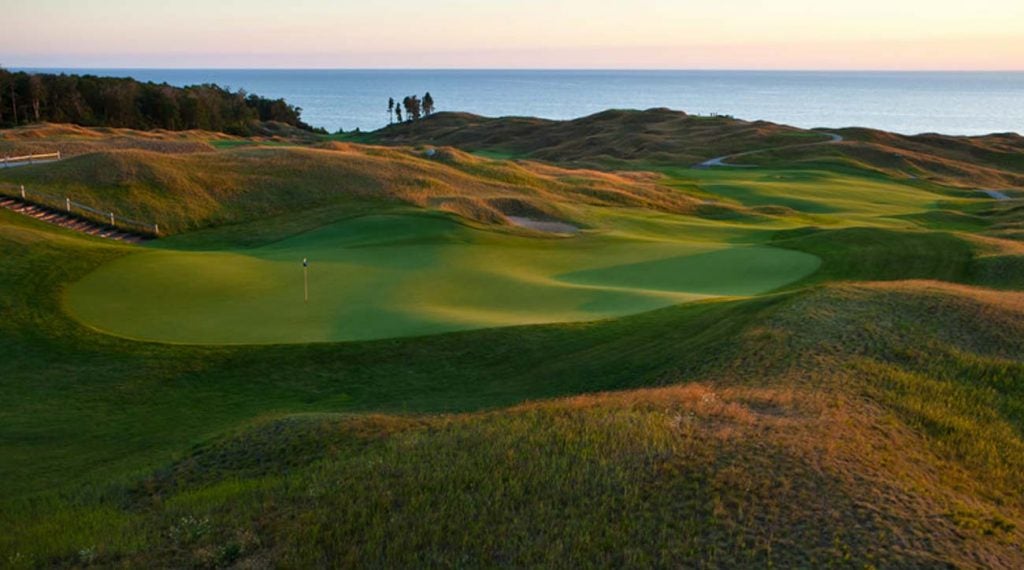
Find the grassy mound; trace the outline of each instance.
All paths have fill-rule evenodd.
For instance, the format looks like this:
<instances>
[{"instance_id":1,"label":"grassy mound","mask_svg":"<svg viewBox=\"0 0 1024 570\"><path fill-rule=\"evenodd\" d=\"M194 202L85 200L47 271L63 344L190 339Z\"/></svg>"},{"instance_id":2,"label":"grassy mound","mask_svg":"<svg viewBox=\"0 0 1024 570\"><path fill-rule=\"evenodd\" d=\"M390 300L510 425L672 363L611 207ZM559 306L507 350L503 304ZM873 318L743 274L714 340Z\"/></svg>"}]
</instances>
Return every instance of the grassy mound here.
<instances>
[{"instance_id":1,"label":"grassy mound","mask_svg":"<svg viewBox=\"0 0 1024 570\"><path fill-rule=\"evenodd\" d=\"M969 189L1019 190L1024 189L1024 137L1012 133L970 137L929 134L909 136L868 129L854 128L834 130L846 139L842 144L808 144L830 140L823 133L759 121L751 122L721 117L696 117L661 108L644 111L608 111L567 122L515 117L489 118L460 113L440 113L421 121L391 126L360 138L386 144L415 145L448 145L499 158L530 158L553 163L599 167L638 168L690 166L711 158L751 151L760 151L743 159L744 163L776 168L824 169L849 169L879 173L890 179L917 181Z\"/></svg>"},{"instance_id":2,"label":"grassy mound","mask_svg":"<svg viewBox=\"0 0 1024 570\"><path fill-rule=\"evenodd\" d=\"M401 202L427 208L451 211L481 222L504 223L505 209L509 204L521 204L507 212L514 215L524 205L553 219L571 217L577 205L598 205L642 207L674 212L695 211L697 201L659 184L656 175L638 173L617 174L583 170L569 170L535 164L514 164L478 158L452 149L430 156L409 150L336 143L325 149L289 146L237 147L219 152L175 155L137 150L99 152L55 163L0 171L0 182L24 185L31 189L72 198L88 205L125 216L158 222L165 233L252 220L328 206L357 207L360 202Z\"/></svg>"},{"instance_id":3,"label":"grassy mound","mask_svg":"<svg viewBox=\"0 0 1024 570\"><path fill-rule=\"evenodd\" d=\"M639 161L645 164L692 165L713 157L761 148L828 140L826 136L814 132L760 121L750 122L721 117L717 118L697 117L666 109L652 109L645 111L613 110L570 121L555 121L531 118L488 118L461 113L439 113L420 121L389 126L372 134L370 139L381 143L407 145L446 145L497 156L514 156L564 164L605 166Z\"/></svg>"},{"instance_id":4,"label":"grassy mound","mask_svg":"<svg viewBox=\"0 0 1024 570\"><path fill-rule=\"evenodd\" d=\"M932 134L909 136L866 129L843 129L839 131L847 140L843 144L784 149L757 155L756 163L767 166L780 165L810 167L814 166L847 167L877 172L894 179L917 180L961 188L978 189L1009 190L1011 196L1024 187L1024 137L1014 134L998 134L969 137Z\"/></svg>"},{"instance_id":5,"label":"grassy mound","mask_svg":"<svg viewBox=\"0 0 1024 570\"><path fill-rule=\"evenodd\" d=\"M1024 282L1023 211L1019 204L963 199L969 192L842 166L709 171L663 166L655 173L616 173L491 160L442 146L433 152L329 142L316 149L243 143L184 155L117 149L0 174L143 213L168 212L176 230L203 227L140 249L78 235L0 210L0 565L15 567L533 566L788 567L1022 567L1024 560ZM506 324L579 314L605 316L671 304L661 309L595 321L506 327L360 342L274 345L182 345L135 341L98 332L69 317L66 303L91 285L86 301L107 303L93 317L156 324L180 331L236 319L248 335L283 327L300 293L303 256L313 258L313 283L353 296L317 321L323 340L350 326L362 331L441 309L446 323ZM497 226L508 216L570 221L585 230L568 239ZM788 260L817 258L819 270L792 284L801 272L769 275ZM680 296L758 293L778 285L774 293L676 304ZM639 130L660 112L606 115L611 124L639 117ZM363 320L341 308L378 312ZM137 319L140 305L162 312ZM279 302L245 305L262 294Z\"/></svg>"},{"instance_id":6,"label":"grassy mound","mask_svg":"<svg viewBox=\"0 0 1024 570\"><path fill-rule=\"evenodd\" d=\"M172 132L168 131L143 131L113 128L92 128L66 124L41 123L0 131L0 156L15 156L33 154L46 154L60 151L64 157L69 157L96 152L121 149L132 149L171 154L183 154L213 151L216 143L240 140L224 134L201 131Z\"/></svg>"},{"instance_id":7,"label":"grassy mound","mask_svg":"<svg viewBox=\"0 0 1024 570\"><path fill-rule=\"evenodd\" d=\"M1024 296L928 280L827 285L749 301L705 303L593 324L516 328L366 344L203 348L125 342L79 329L57 310L61 286L124 250L5 218L0 240L20 246L17 259L1 259L7 313L0 365L7 431L3 453L13 459L0 474L11 494L36 500L7 502L0 520L11 564L220 566L241 565L544 565L566 560L578 565L825 566L1015 566L1021 563L1024 406L1019 388L1024 378ZM336 412L475 410L530 399L612 389L627 391L520 405L511 409L455 415L340 415ZM847 244L898 242L908 236L843 230L814 237ZM970 278L971 255L936 265L921 263L912 274ZM873 272L887 254L895 266L903 254L881 247L859 251L880 261L844 269L848 278ZM52 480L67 485L70 465L81 479L70 501L39 493ZM826 267L846 267L847 250L820 247ZM37 437L61 433L62 446ZM933 242L936 259L950 244Z\"/></svg>"},{"instance_id":8,"label":"grassy mound","mask_svg":"<svg viewBox=\"0 0 1024 570\"><path fill-rule=\"evenodd\" d=\"M200 449L128 490L129 504L155 514L135 523L163 538L149 551L129 558L133 564L211 565L252 564L270 557L282 565L429 566L636 565L643 566L770 566L997 564L1018 560L1013 544L1020 520L1007 518L990 503L953 506L960 494L948 486L931 483L927 500L913 491L913 483L930 478L942 461L918 448L921 439L873 408L844 400L831 403L802 391L691 386L592 396L525 406L498 413L444 418L344 418L305 416L269 422ZM874 460L901 471L901 480L892 481ZM878 443L875 425L891 430L892 438ZM97 549L99 560L116 560L111 554ZM256 530L244 523L258 519Z\"/></svg>"}]
</instances>

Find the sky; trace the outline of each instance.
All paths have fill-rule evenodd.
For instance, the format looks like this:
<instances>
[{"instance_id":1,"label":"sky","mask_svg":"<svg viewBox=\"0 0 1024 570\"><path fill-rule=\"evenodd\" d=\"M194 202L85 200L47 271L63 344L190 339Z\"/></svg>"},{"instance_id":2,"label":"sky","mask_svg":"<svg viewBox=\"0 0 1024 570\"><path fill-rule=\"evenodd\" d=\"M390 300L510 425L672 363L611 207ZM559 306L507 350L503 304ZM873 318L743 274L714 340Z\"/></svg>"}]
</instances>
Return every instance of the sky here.
<instances>
[{"instance_id":1,"label":"sky","mask_svg":"<svg viewBox=\"0 0 1024 570\"><path fill-rule=\"evenodd\" d=\"M0 0L0 64L7 67L110 68L474 68L906 70L1024 70L1024 0L703 0L385 0Z\"/></svg>"}]
</instances>

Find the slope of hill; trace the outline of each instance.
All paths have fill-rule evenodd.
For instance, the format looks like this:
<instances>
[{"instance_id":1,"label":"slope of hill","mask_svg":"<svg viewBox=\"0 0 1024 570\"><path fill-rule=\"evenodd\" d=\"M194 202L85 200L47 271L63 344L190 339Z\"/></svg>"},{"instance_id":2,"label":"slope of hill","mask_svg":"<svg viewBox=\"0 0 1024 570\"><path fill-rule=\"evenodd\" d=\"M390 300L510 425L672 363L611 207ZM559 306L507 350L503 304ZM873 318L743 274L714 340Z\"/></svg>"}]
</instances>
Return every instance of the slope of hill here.
<instances>
[{"instance_id":1,"label":"slope of hill","mask_svg":"<svg viewBox=\"0 0 1024 570\"><path fill-rule=\"evenodd\" d=\"M612 110L570 121L558 121L530 118L488 118L462 113L438 113L420 121L389 126L370 135L371 139L381 143L405 145L448 145L466 150L505 154L555 163L594 166L622 165L626 163L691 165L713 157L756 149L828 139L824 134L761 121L749 122L723 117L700 117L666 109L652 109L644 111Z\"/></svg>"},{"instance_id":2,"label":"slope of hill","mask_svg":"<svg viewBox=\"0 0 1024 570\"><path fill-rule=\"evenodd\" d=\"M96 137L90 152L65 161L0 171L0 181L29 185L143 216L165 215L175 235L142 248L102 241L0 210L0 565L12 567L525 567L532 566L771 567L1024 567L1024 210L1020 204L905 176L841 154L862 144L904 149L940 163L968 162L976 139L959 146L930 138L850 134L851 142L764 153L758 169L696 170L664 166L688 153L685 135L667 136L660 167L642 151L629 158L593 162L633 167L625 172L486 158L449 147L382 147L317 139L309 143L212 137L209 149L138 148L148 135L122 132ZM442 316L457 323L487 294L498 299L487 326L534 321L503 318L537 302L540 315L607 308L592 292L660 294L681 280L727 288L732 296L595 321L504 327L365 342L228 345L141 342L106 334L71 317L75 294L92 282L84 302L109 301L99 313L133 319L150 310L180 332L183 318L215 326L239 317L253 333L268 324L246 299L269 300L288 327L303 310L301 257L312 249L320 261L342 267L328 287L337 304L359 313L348 322L317 321L327 340L346 326L394 325L399 311L370 311L414 307L451 294L457 309ZM593 149L615 146L602 135L635 118L645 139L694 121L722 121L723 131L699 135L723 154L741 123L653 112L599 114ZM819 259L816 271L751 290L758 265L776 265L766 250ZM557 148L580 166L590 161L588 142L555 137L531 150L529 130L548 135L568 125L540 121L515 136L527 154ZM559 237L504 226L510 216L574 222L587 231ZM995 137L976 160L1008 176L1017 139ZM682 256L674 248L748 248L757 258ZM37 140L88 139L95 133L49 125ZM254 269L261 257L286 265L276 281ZM543 290L567 282L583 292L559 299ZM779 140L821 138L767 127ZM194 316L204 302L232 314ZM483 120L485 130L532 120ZM266 294L282 282L288 289L287 303ZM419 223L379 224L388 215ZM358 298L348 287L370 278ZM428 129L431 120L394 129ZM478 119L438 115L442 122Z\"/></svg>"},{"instance_id":3,"label":"slope of hill","mask_svg":"<svg viewBox=\"0 0 1024 570\"><path fill-rule=\"evenodd\" d=\"M841 129L836 131L844 137L843 144L806 147L778 148L751 158L751 162L767 167L785 165L792 167L843 167L876 172L892 179L919 180L961 188L1003 190L1009 189L1024 190L1024 137L1016 134L997 134L970 137L933 134L909 136L867 129Z\"/></svg>"},{"instance_id":4,"label":"slope of hill","mask_svg":"<svg viewBox=\"0 0 1024 570\"><path fill-rule=\"evenodd\" d=\"M212 151L216 149L265 144L312 144L320 141L321 137L283 123L266 122L253 125L255 136L241 137L215 132L198 130L182 131L170 131L158 129L144 131L131 129L103 127L85 127L68 124L39 123L11 129L0 130L0 157L59 152L66 158L96 152L131 149L170 154L183 154Z\"/></svg>"},{"instance_id":5,"label":"slope of hill","mask_svg":"<svg viewBox=\"0 0 1024 570\"><path fill-rule=\"evenodd\" d=\"M612 205L651 208L671 212L696 212L700 202L656 183L656 175L639 173L613 173L565 169L537 164L518 164L489 160L448 148L431 156L412 150L328 142L320 147L274 146L239 147L219 152L172 154L141 150L105 150L47 165L0 171L0 180L59 195L71 194L77 201L134 218L157 221L169 233L340 204L352 204L359 201L392 201L456 212L472 220L490 223L507 223L506 214L552 219L571 217L575 205Z\"/></svg>"},{"instance_id":6,"label":"slope of hill","mask_svg":"<svg viewBox=\"0 0 1024 570\"><path fill-rule=\"evenodd\" d=\"M764 151L744 158L744 162L771 167L843 167L876 172L898 179L918 179L965 188L1022 189L1024 185L1024 137L1011 133L966 137L931 134L908 136L861 128L833 129L828 132L842 135L844 143L832 145L808 145L829 140L827 134L762 121L750 122L723 117L698 117L661 108L644 111L609 111L574 120L556 121L528 118L488 118L459 113L440 113L417 122L389 126L366 137L384 144L449 145L470 151L517 158L530 158L557 164L580 165L602 168L646 168L691 166L715 157L754 151Z\"/></svg>"},{"instance_id":7,"label":"slope of hill","mask_svg":"<svg viewBox=\"0 0 1024 570\"><path fill-rule=\"evenodd\" d=\"M0 245L16 255L0 258L0 286L9 319L0 322L6 457L15 459L0 472L7 489L36 492L57 481L70 495L3 504L0 546L10 566L305 566L342 563L361 566L542 565L568 561L575 565L734 566L980 566L1011 569L1022 564L1024 463L1020 386L1024 379L1024 296L930 280L823 285L766 298L680 307L601 323L508 329L368 344L221 348L130 343L77 327L59 310L60 292L69 281L125 250L0 214ZM910 255L937 259L889 276L973 280L974 250L950 256L951 243L937 233L898 253L903 234L887 234L888 247L858 248L873 232L845 230L804 236L794 247L819 251L833 278L864 279ZM460 415L383 415L379 412L466 410L611 388L625 390ZM92 465L74 487L68 487L68 465ZM31 436L62 432L60 450ZM843 243L873 260L850 265Z\"/></svg>"}]
</instances>

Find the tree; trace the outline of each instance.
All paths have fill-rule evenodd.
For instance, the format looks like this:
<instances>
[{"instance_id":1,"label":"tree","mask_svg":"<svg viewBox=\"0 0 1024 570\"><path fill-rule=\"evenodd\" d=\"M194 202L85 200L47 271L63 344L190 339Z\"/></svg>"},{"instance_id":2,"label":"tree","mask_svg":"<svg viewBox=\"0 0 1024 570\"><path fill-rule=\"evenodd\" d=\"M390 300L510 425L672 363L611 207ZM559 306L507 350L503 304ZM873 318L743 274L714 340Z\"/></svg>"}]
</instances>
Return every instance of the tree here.
<instances>
[{"instance_id":1,"label":"tree","mask_svg":"<svg viewBox=\"0 0 1024 570\"><path fill-rule=\"evenodd\" d=\"M172 130L201 129L250 135L254 123L271 121L284 123L303 130L327 133L321 129L315 129L301 120L302 109L289 104L282 99L270 99L209 84L181 88L124 78L102 77L87 75L13 73L0 68L0 124L7 125L45 121L71 123L87 126L112 126L139 129L163 128Z\"/></svg>"},{"instance_id":2,"label":"tree","mask_svg":"<svg viewBox=\"0 0 1024 570\"><path fill-rule=\"evenodd\" d=\"M417 95L411 95L413 96L408 96L403 99L403 103L406 113L406 120L411 122L419 119L421 115L421 102Z\"/></svg>"},{"instance_id":3,"label":"tree","mask_svg":"<svg viewBox=\"0 0 1024 570\"><path fill-rule=\"evenodd\" d=\"M396 105L394 109L394 112L396 117L396 121L399 123L403 122L402 121L402 114L401 107Z\"/></svg>"},{"instance_id":4,"label":"tree","mask_svg":"<svg viewBox=\"0 0 1024 570\"><path fill-rule=\"evenodd\" d=\"M16 126L18 123L17 100L15 89L15 84L16 82L13 77L8 83L10 91L13 117L13 121Z\"/></svg>"},{"instance_id":5,"label":"tree","mask_svg":"<svg viewBox=\"0 0 1024 570\"><path fill-rule=\"evenodd\" d=\"M46 88L40 75L33 74L28 77L27 86L28 96L30 101L34 119L37 122L41 121L41 110L43 102L46 98Z\"/></svg>"},{"instance_id":6,"label":"tree","mask_svg":"<svg viewBox=\"0 0 1024 570\"><path fill-rule=\"evenodd\" d=\"M427 91L423 98L422 104L424 116L428 116L433 114L435 108L434 105L434 101L430 93Z\"/></svg>"},{"instance_id":7,"label":"tree","mask_svg":"<svg viewBox=\"0 0 1024 570\"><path fill-rule=\"evenodd\" d=\"M393 112L395 108L395 102L393 97L389 97L388 104L388 114L389 126L392 122Z\"/></svg>"},{"instance_id":8,"label":"tree","mask_svg":"<svg viewBox=\"0 0 1024 570\"><path fill-rule=\"evenodd\" d=\"M10 73L4 68L0 65L0 124L3 124L3 118L5 106L3 101L4 97L5 88L6 84L9 79Z\"/></svg>"}]
</instances>

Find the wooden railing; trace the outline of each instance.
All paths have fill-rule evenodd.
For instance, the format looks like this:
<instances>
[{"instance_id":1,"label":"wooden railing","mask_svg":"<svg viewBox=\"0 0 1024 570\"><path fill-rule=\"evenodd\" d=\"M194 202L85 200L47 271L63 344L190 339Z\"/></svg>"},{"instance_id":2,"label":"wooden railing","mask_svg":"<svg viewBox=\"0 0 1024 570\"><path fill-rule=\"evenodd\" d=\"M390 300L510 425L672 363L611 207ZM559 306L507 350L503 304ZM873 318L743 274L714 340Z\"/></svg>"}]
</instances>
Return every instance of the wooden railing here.
<instances>
[{"instance_id":1,"label":"wooden railing","mask_svg":"<svg viewBox=\"0 0 1024 570\"><path fill-rule=\"evenodd\" d=\"M128 231L138 234L156 237L160 237L160 231L158 223L132 219L105 209L100 209L72 200L67 196L62 196L26 189L24 185L12 185L0 183L0 197L8 197L16 199L28 204L32 204L88 220L105 224L111 227Z\"/></svg>"},{"instance_id":2,"label":"wooden railing","mask_svg":"<svg viewBox=\"0 0 1024 570\"><path fill-rule=\"evenodd\" d=\"M61 154L59 151L54 153L36 154L10 157L12 156L5 156L0 160L0 164L5 168L13 166L17 166L25 163L32 164L36 162L44 162L57 160L61 160Z\"/></svg>"}]
</instances>

